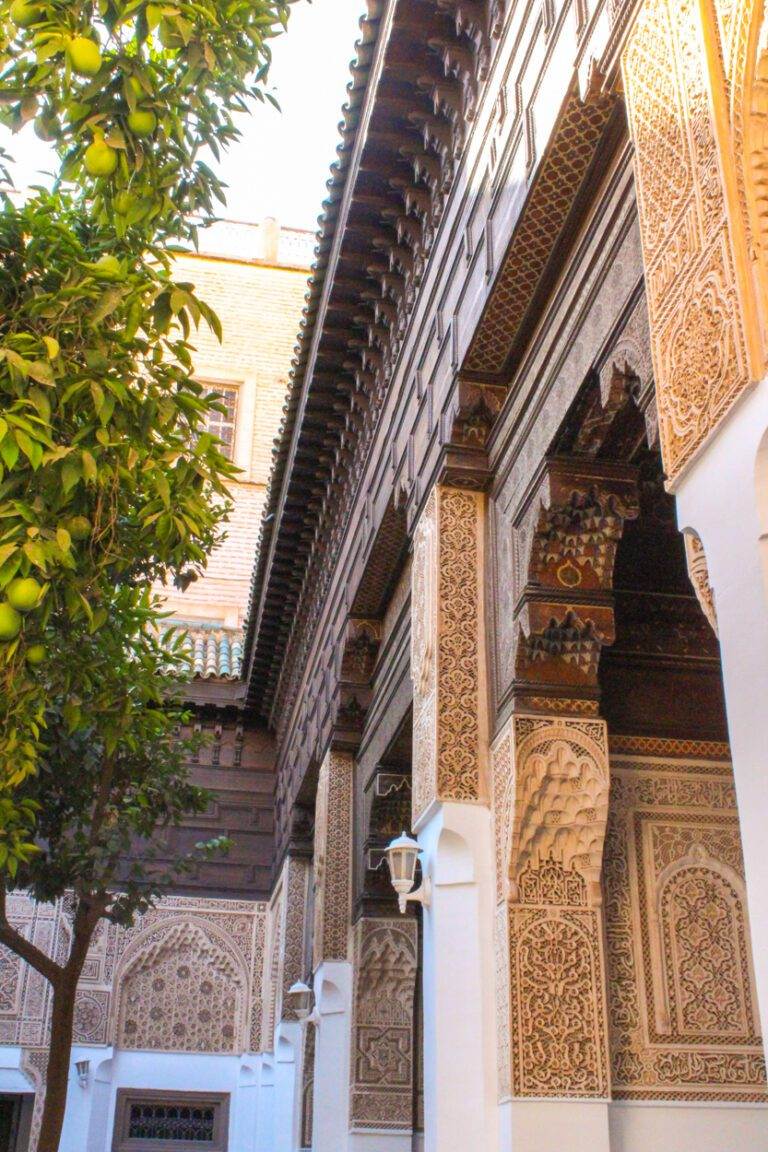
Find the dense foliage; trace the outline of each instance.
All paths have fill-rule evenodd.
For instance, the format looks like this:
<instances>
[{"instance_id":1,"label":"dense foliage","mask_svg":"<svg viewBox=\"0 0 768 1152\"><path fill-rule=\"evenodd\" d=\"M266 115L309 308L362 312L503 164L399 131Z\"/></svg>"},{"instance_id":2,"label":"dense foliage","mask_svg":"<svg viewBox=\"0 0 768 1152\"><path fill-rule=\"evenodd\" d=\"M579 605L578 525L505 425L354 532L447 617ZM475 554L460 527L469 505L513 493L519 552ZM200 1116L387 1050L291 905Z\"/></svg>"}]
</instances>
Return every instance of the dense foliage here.
<instances>
[{"instance_id":1,"label":"dense foliage","mask_svg":"<svg viewBox=\"0 0 768 1152\"><path fill-rule=\"evenodd\" d=\"M54 986L54 1025L41 1149L56 1149L66 1087L54 1056L72 1035L65 1005L99 916L125 921L154 898L170 877L152 863L152 829L205 806L206 797L187 780L190 745L178 735L185 717L172 692L184 664L182 642L166 637L151 586L157 580L185 585L204 567L227 513L226 485L233 472L205 424L216 403L192 377L194 330L202 322L219 332L218 320L189 284L175 281L173 258L213 216L224 192L209 162L237 138L236 114L264 98L271 39L287 24L290 0L0 0L0 121L14 131L32 129L51 145L55 182L24 201L4 190L0 213L0 939L44 973ZM19 938L5 916L5 890L22 884L41 900L73 893L73 942L68 960L55 964ZM13 175L13 160L0 152L0 180ZM146 841L142 857L124 864L137 839Z\"/></svg>"}]
</instances>

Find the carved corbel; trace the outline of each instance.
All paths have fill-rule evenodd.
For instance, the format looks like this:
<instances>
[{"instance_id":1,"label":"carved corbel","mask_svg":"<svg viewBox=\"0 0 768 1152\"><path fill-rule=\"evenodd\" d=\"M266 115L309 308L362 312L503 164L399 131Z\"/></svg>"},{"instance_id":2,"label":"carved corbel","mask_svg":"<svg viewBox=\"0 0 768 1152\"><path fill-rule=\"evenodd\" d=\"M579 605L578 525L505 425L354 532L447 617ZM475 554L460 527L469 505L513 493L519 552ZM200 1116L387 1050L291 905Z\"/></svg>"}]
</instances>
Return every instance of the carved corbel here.
<instances>
[{"instance_id":1,"label":"carved corbel","mask_svg":"<svg viewBox=\"0 0 768 1152\"><path fill-rule=\"evenodd\" d=\"M483 488L491 477L485 446L507 395L507 389L501 386L476 383L457 376L441 418L440 439L442 453L441 482L464 487Z\"/></svg>"},{"instance_id":2,"label":"carved corbel","mask_svg":"<svg viewBox=\"0 0 768 1152\"><path fill-rule=\"evenodd\" d=\"M517 697L536 695L537 687L572 697L596 698L599 657L602 648L612 643L615 637L612 584L616 552L626 522L640 515L636 469L570 457L554 457L546 460L514 522L516 619L517 636L515 658Z\"/></svg>"},{"instance_id":3,"label":"carved corbel","mask_svg":"<svg viewBox=\"0 0 768 1152\"><path fill-rule=\"evenodd\" d=\"M356 618L351 618L348 622L342 651L338 678L335 688L335 716L333 740L335 746L355 750L359 744L371 698L371 682L381 637L381 625L379 621Z\"/></svg>"}]
</instances>

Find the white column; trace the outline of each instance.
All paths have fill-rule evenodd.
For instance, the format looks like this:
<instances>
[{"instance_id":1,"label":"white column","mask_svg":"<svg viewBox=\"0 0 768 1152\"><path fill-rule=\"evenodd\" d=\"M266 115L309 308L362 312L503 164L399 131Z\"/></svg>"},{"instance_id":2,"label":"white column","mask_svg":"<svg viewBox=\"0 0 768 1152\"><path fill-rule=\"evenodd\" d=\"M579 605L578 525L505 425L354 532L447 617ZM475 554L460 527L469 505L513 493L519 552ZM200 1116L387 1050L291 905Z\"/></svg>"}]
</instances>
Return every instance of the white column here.
<instances>
[{"instance_id":1,"label":"white column","mask_svg":"<svg viewBox=\"0 0 768 1152\"><path fill-rule=\"evenodd\" d=\"M301 1025L297 1022L284 1020L277 1025L275 1036L274 1069L274 1116L272 1152L295 1152L299 1145L299 1130L302 1033Z\"/></svg>"},{"instance_id":2,"label":"white column","mask_svg":"<svg viewBox=\"0 0 768 1152\"><path fill-rule=\"evenodd\" d=\"M423 942L424 1070L425 1152L467 1152L476 1149L491 1152L497 1147L496 1064L493 926L493 845L490 810L484 805L444 802L431 805L415 828L423 854L423 869L432 881L431 906L424 911Z\"/></svg>"},{"instance_id":3,"label":"white column","mask_svg":"<svg viewBox=\"0 0 768 1152\"><path fill-rule=\"evenodd\" d=\"M315 1001L320 1016L315 1042L315 1060L313 1102L313 1152L341 1152L348 1147L349 1131L349 1094L353 970L350 961L326 960L319 965L314 978Z\"/></svg>"},{"instance_id":4,"label":"white column","mask_svg":"<svg viewBox=\"0 0 768 1152\"><path fill-rule=\"evenodd\" d=\"M275 1067L273 1053L264 1053L261 1062L258 1098L256 1152L273 1152L274 1142Z\"/></svg>"},{"instance_id":5,"label":"white column","mask_svg":"<svg viewBox=\"0 0 768 1152\"><path fill-rule=\"evenodd\" d=\"M679 527L697 532L705 549L718 623L728 723L743 847L757 990L764 1038L768 1036L768 605L766 575L768 540L768 459L760 447L768 429L768 378L742 399L676 486Z\"/></svg>"}]
</instances>

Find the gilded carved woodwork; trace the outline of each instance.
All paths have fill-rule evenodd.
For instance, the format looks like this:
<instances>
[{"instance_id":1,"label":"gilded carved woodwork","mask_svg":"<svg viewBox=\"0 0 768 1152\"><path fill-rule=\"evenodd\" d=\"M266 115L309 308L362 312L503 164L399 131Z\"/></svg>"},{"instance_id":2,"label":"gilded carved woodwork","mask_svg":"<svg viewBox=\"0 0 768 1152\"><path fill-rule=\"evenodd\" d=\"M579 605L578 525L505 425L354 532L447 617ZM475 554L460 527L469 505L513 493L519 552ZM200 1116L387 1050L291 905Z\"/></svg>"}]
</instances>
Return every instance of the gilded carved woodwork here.
<instances>
[{"instance_id":1,"label":"gilded carved woodwork","mask_svg":"<svg viewBox=\"0 0 768 1152\"><path fill-rule=\"evenodd\" d=\"M354 949L355 969L350 1098L350 1117L353 1128L411 1131L413 1127L415 1058L414 1027L415 990L417 970L417 923L412 917L394 920L362 918L356 925Z\"/></svg>"},{"instance_id":2,"label":"gilded carved woodwork","mask_svg":"<svg viewBox=\"0 0 768 1152\"><path fill-rule=\"evenodd\" d=\"M725 747L711 743L623 738L612 742L612 792L603 877L605 905L613 1095L621 1099L767 1101L765 1069L754 988L739 830L732 774Z\"/></svg>"},{"instance_id":3,"label":"gilded carved woodwork","mask_svg":"<svg viewBox=\"0 0 768 1152\"><path fill-rule=\"evenodd\" d=\"M351 903L353 759L350 754L332 749L326 755L320 769L316 799L314 856L313 861L314 911L313 938L313 968L326 960L345 960L348 956Z\"/></svg>"},{"instance_id":4,"label":"gilded carved woodwork","mask_svg":"<svg viewBox=\"0 0 768 1152\"><path fill-rule=\"evenodd\" d=\"M497 912L496 935L501 1095L603 1097L609 1092L604 966L599 879L608 809L609 773L605 723L598 720L555 719L514 715L493 747L493 807L496 853ZM507 973L508 991L504 990L502 971Z\"/></svg>"},{"instance_id":5,"label":"gilded carved woodwork","mask_svg":"<svg viewBox=\"0 0 768 1152\"><path fill-rule=\"evenodd\" d=\"M766 230L766 36L763 0L713 0L705 5L695 0L645 0L628 40L622 61L629 119L635 146L635 163L663 454L668 477L674 482L747 387L764 374L768 344Z\"/></svg>"},{"instance_id":6,"label":"gilded carved woodwork","mask_svg":"<svg viewBox=\"0 0 768 1152\"><path fill-rule=\"evenodd\" d=\"M615 639L613 603L611 589L616 552L626 521L639 515L636 475L634 469L571 456L547 459L514 520L513 527L516 639L515 655L516 697L543 698L542 688L550 688L554 695L573 697L595 695L600 651Z\"/></svg>"},{"instance_id":7,"label":"gilded carved woodwork","mask_svg":"<svg viewBox=\"0 0 768 1152\"><path fill-rule=\"evenodd\" d=\"M484 762L486 753L485 676L483 644L483 540L485 505L482 494L437 486L430 495L414 535L411 672L414 690L413 725L413 818L414 824L434 800L481 801L485 798Z\"/></svg>"}]
</instances>

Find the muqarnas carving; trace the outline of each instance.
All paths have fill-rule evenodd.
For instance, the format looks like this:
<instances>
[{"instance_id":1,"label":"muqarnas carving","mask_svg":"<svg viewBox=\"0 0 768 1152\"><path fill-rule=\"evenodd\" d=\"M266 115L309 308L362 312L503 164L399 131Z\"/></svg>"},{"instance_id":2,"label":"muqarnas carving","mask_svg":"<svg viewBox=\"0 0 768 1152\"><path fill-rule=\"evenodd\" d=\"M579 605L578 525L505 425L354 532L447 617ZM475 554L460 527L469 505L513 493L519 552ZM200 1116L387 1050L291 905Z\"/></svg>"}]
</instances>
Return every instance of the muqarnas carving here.
<instances>
[{"instance_id":1,"label":"muqarnas carving","mask_svg":"<svg viewBox=\"0 0 768 1152\"><path fill-rule=\"evenodd\" d=\"M500 1084L501 1095L607 1097L609 1085L599 877L608 810L609 781L606 731L603 722L515 716L493 748L495 826L498 894L502 902L497 915L497 959L500 1002L500 1064L509 1070L510 1084ZM510 993L505 1004L501 971L506 967Z\"/></svg>"}]
</instances>

